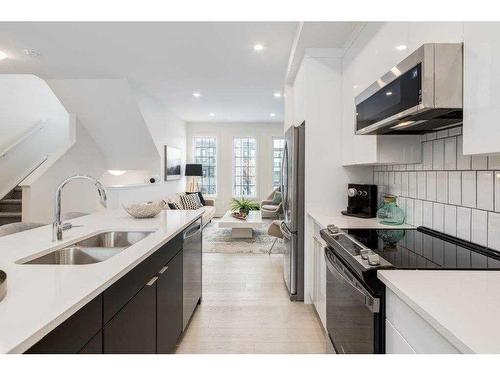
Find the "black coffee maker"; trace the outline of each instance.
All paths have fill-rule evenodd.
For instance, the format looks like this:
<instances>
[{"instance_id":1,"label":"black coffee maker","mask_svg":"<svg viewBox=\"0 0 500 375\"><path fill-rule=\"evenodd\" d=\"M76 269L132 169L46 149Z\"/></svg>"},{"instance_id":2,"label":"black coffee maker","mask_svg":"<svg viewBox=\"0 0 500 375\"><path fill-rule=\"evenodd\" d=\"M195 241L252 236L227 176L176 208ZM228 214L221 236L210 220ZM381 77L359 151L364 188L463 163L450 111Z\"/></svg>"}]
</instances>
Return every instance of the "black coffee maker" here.
<instances>
[{"instance_id":1,"label":"black coffee maker","mask_svg":"<svg viewBox=\"0 0 500 375\"><path fill-rule=\"evenodd\" d=\"M377 185L365 184L348 184L347 194L348 196L348 201L347 210L342 211L342 214L349 216L364 218L372 218L376 217L377 205Z\"/></svg>"}]
</instances>

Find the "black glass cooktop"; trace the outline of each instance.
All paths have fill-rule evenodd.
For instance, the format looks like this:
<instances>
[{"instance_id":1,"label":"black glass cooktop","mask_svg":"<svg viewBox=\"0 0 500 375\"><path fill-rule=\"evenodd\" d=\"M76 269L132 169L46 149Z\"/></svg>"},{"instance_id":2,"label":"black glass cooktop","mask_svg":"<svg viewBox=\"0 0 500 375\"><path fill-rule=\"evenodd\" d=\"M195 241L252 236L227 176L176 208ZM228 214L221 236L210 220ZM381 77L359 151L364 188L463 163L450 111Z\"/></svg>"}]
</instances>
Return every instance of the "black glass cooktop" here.
<instances>
[{"instance_id":1,"label":"black glass cooktop","mask_svg":"<svg viewBox=\"0 0 500 375\"><path fill-rule=\"evenodd\" d=\"M397 229L393 230L385 229L352 229L345 231L351 236L378 254L398 269L500 269L500 252L449 236L423 227L415 229Z\"/></svg>"}]
</instances>

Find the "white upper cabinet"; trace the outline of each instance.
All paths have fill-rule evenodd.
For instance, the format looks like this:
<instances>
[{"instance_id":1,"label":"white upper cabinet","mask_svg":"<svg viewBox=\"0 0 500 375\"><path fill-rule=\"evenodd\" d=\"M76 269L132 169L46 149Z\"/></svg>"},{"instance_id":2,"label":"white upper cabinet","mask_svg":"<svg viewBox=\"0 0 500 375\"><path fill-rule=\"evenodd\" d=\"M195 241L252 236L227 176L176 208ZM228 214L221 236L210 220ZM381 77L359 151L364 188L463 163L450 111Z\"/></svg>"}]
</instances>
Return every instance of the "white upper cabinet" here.
<instances>
[{"instance_id":1,"label":"white upper cabinet","mask_svg":"<svg viewBox=\"0 0 500 375\"><path fill-rule=\"evenodd\" d=\"M463 135L463 154L477 154L500 153L500 128L498 124L500 116L500 69L500 23L496 22L464 23L464 112Z\"/></svg>"},{"instance_id":2,"label":"white upper cabinet","mask_svg":"<svg viewBox=\"0 0 500 375\"><path fill-rule=\"evenodd\" d=\"M342 86L342 109L343 165L421 163L421 144L419 135L398 136L354 135L355 121L355 97L384 74L424 43L449 42L461 42L463 38L463 23L395 22L389 23L367 23L358 35L343 57Z\"/></svg>"}]
</instances>

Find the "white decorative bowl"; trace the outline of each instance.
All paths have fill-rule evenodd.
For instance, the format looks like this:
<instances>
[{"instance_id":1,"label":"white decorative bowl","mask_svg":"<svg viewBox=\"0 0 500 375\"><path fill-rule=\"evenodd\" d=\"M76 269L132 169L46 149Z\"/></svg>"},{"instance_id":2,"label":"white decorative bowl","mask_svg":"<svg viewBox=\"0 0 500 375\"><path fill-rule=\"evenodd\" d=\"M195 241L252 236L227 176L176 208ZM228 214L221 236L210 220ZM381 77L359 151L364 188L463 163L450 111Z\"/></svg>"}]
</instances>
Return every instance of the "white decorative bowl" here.
<instances>
[{"instance_id":1,"label":"white decorative bowl","mask_svg":"<svg viewBox=\"0 0 500 375\"><path fill-rule=\"evenodd\" d=\"M127 207L123 206L126 211L130 215L135 218L152 218L158 215L165 206L166 205L165 201L161 200L161 201L133 204Z\"/></svg>"}]
</instances>

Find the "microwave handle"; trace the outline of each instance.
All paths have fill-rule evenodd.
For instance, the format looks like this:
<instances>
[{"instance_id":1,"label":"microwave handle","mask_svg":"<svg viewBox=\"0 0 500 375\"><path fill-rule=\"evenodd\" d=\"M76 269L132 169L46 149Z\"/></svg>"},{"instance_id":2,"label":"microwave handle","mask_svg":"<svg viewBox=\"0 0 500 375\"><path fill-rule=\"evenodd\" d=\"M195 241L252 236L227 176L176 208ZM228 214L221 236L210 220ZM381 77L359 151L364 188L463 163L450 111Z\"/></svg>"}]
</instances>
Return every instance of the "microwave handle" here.
<instances>
[{"instance_id":1,"label":"microwave handle","mask_svg":"<svg viewBox=\"0 0 500 375\"><path fill-rule=\"evenodd\" d=\"M369 292L361 288L353 283L346 275L350 275L353 279L354 277L350 272L344 268L339 267L336 263L334 259L328 254L329 251L326 247L325 252L326 264L331 273L337 274L349 285L356 291L360 294L364 301L365 306L373 313L380 313L380 298L375 298L369 294Z\"/></svg>"}]
</instances>

